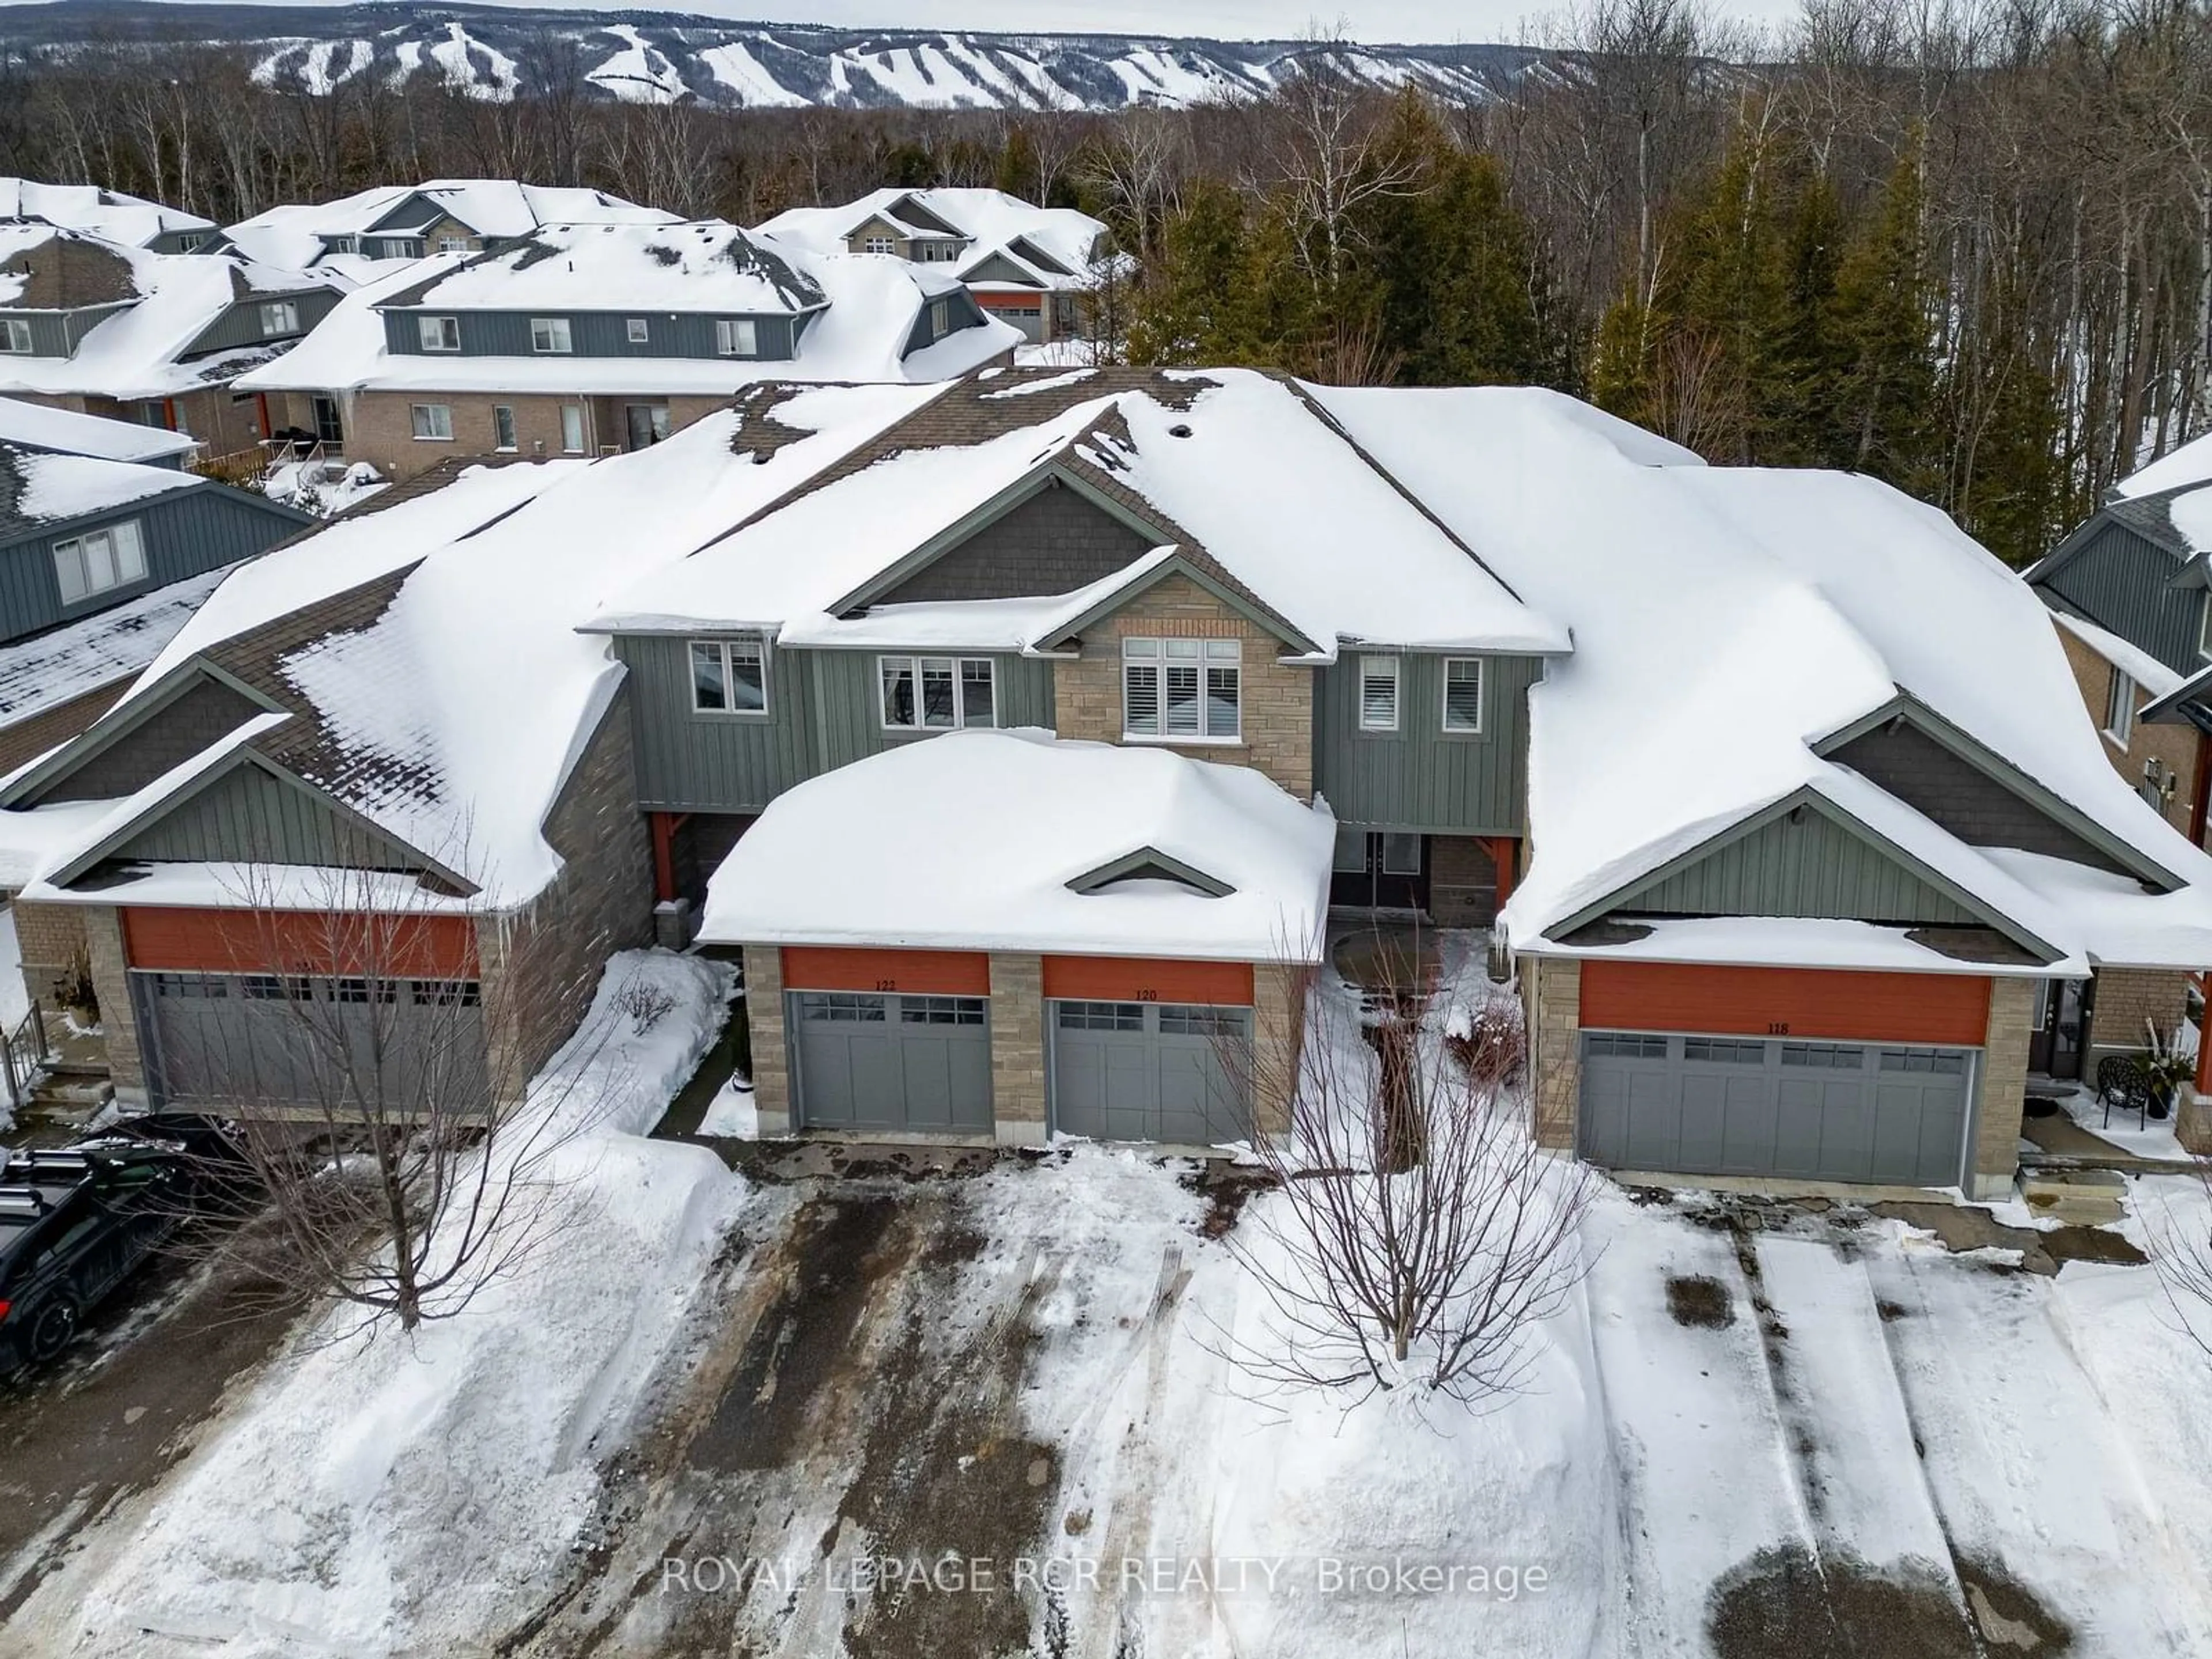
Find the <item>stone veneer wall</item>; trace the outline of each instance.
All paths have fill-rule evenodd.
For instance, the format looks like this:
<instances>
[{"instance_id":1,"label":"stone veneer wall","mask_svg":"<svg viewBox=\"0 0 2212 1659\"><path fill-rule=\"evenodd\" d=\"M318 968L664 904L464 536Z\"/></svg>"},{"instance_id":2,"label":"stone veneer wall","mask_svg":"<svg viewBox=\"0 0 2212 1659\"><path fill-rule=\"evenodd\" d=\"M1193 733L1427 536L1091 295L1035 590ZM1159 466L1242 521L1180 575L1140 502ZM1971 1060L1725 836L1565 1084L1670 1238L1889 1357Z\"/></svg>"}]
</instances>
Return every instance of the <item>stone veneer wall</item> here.
<instances>
[{"instance_id":1,"label":"stone veneer wall","mask_svg":"<svg viewBox=\"0 0 2212 1659\"><path fill-rule=\"evenodd\" d=\"M745 1008L752 1066L751 1081L761 1134L786 1134L792 1127L791 1085L780 946L750 945L743 947Z\"/></svg>"},{"instance_id":2,"label":"stone veneer wall","mask_svg":"<svg viewBox=\"0 0 2212 1659\"><path fill-rule=\"evenodd\" d=\"M1495 919L1498 906L1496 868L1488 848L1480 837L1437 835L1430 836L1430 916L1438 927L1486 927Z\"/></svg>"},{"instance_id":3,"label":"stone veneer wall","mask_svg":"<svg viewBox=\"0 0 2212 1659\"><path fill-rule=\"evenodd\" d=\"M2147 1022L2154 1022L2161 1040L2168 1039L2185 1016L2189 976L2180 973L2139 969L2100 969L2094 974L2095 998L2089 1035L2087 1073L2093 1078L2095 1060L2106 1055L2141 1052L2148 1045Z\"/></svg>"},{"instance_id":4,"label":"stone veneer wall","mask_svg":"<svg viewBox=\"0 0 2212 1659\"><path fill-rule=\"evenodd\" d=\"M1574 1146L1580 1082L1580 962L1572 958L1525 957L1521 960L1520 987L1525 1019L1534 1109L1532 1128L1539 1145L1569 1151Z\"/></svg>"},{"instance_id":5,"label":"stone veneer wall","mask_svg":"<svg viewBox=\"0 0 2212 1659\"><path fill-rule=\"evenodd\" d=\"M2018 1150L2035 994L2035 982L2022 977L1999 976L1993 978L1976 1105L1976 1127L1969 1196L1976 1199L2001 1198L2010 1194L2018 1166Z\"/></svg>"},{"instance_id":6,"label":"stone veneer wall","mask_svg":"<svg viewBox=\"0 0 2212 1659\"><path fill-rule=\"evenodd\" d=\"M84 914L79 906L19 902L13 906L22 977L29 995L52 1007L56 1000L56 984L65 975L79 952L88 950L88 939Z\"/></svg>"},{"instance_id":7,"label":"stone veneer wall","mask_svg":"<svg viewBox=\"0 0 2212 1659\"><path fill-rule=\"evenodd\" d=\"M989 1029L994 1136L1002 1145L1038 1145L1046 1140L1048 1130L1048 1089L1041 956L1031 954L994 953L990 958Z\"/></svg>"},{"instance_id":8,"label":"stone veneer wall","mask_svg":"<svg viewBox=\"0 0 2212 1659\"><path fill-rule=\"evenodd\" d=\"M1060 738L1121 744L1123 740L1121 641L1125 637L1236 638L1242 641L1242 741L1161 745L1197 759L1255 767L1302 801L1311 799L1313 787L1312 670L1280 664L1283 643L1184 576L1171 576L1140 594L1130 605L1085 631L1079 659L1058 659L1054 663L1055 725Z\"/></svg>"}]
</instances>

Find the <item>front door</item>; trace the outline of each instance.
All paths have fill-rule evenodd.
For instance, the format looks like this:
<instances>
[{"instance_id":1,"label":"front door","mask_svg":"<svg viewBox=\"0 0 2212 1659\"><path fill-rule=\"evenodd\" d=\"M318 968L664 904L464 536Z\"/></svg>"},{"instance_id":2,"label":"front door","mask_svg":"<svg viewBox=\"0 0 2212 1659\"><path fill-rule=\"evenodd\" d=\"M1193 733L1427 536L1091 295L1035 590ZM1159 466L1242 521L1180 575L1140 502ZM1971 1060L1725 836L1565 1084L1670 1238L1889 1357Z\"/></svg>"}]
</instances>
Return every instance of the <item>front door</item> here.
<instances>
[{"instance_id":1,"label":"front door","mask_svg":"<svg viewBox=\"0 0 2212 1659\"><path fill-rule=\"evenodd\" d=\"M343 445L343 428L339 409L336 400L327 396L315 395L312 399L313 422L318 441L328 447L337 448Z\"/></svg>"},{"instance_id":2,"label":"front door","mask_svg":"<svg viewBox=\"0 0 2212 1659\"><path fill-rule=\"evenodd\" d=\"M625 404L627 448L632 451L641 450L664 441L671 434L668 407L662 404Z\"/></svg>"},{"instance_id":3,"label":"front door","mask_svg":"<svg viewBox=\"0 0 2212 1659\"><path fill-rule=\"evenodd\" d=\"M2029 1070L2057 1079L2079 1079L2082 1075L2085 1040L2094 981L2045 981L2039 983L2036 1024L2030 1042Z\"/></svg>"},{"instance_id":4,"label":"front door","mask_svg":"<svg viewBox=\"0 0 2212 1659\"><path fill-rule=\"evenodd\" d=\"M1426 911L1430 897L1429 838L1418 833L1340 830L1337 862L1332 880L1331 903L1343 908Z\"/></svg>"}]
</instances>

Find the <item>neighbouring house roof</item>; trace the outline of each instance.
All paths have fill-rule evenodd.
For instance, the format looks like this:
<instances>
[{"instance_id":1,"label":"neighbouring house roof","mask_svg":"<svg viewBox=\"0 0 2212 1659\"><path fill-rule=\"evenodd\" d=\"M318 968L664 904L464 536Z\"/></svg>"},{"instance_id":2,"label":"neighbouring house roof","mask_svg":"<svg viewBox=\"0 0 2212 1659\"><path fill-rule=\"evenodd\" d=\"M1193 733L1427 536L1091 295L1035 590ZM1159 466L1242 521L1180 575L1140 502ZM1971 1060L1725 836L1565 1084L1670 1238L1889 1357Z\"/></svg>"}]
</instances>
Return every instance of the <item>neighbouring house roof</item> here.
<instances>
[{"instance_id":1,"label":"neighbouring house roof","mask_svg":"<svg viewBox=\"0 0 2212 1659\"><path fill-rule=\"evenodd\" d=\"M0 442L58 453L88 456L107 460L146 463L178 460L201 447L191 434L0 397Z\"/></svg>"},{"instance_id":2,"label":"neighbouring house roof","mask_svg":"<svg viewBox=\"0 0 2212 1659\"><path fill-rule=\"evenodd\" d=\"M1158 578L1172 561L1284 638L1294 654L1329 660L1343 641L1419 648L1550 653L1571 648L1566 630L1522 599L1359 449L1297 383L1249 371L1073 371L1066 373L990 372L943 392L736 533L640 579L601 611L591 625L607 631L673 631L705 627L764 629L790 645L960 644L1035 652L1049 651L1091 612ZM1121 571L1073 593L956 605L860 606L885 580L1048 472L1095 497L1158 543Z\"/></svg>"},{"instance_id":3,"label":"neighbouring house roof","mask_svg":"<svg viewBox=\"0 0 2212 1659\"><path fill-rule=\"evenodd\" d=\"M235 567L226 567L154 589L124 604L0 648L0 724L14 724L94 690L143 672Z\"/></svg>"},{"instance_id":4,"label":"neighbouring house roof","mask_svg":"<svg viewBox=\"0 0 2212 1659\"><path fill-rule=\"evenodd\" d=\"M68 357L0 356L0 394L95 395L125 400L167 397L229 381L242 371L282 354L291 343L262 343L187 356L209 326L240 300L314 292L331 286L318 277L226 254L161 254L39 224L0 224L0 308L23 305L30 270L60 244L76 244L112 280L78 302L120 307L94 324Z\"/></svg>"},{"instance_id":5,"label":"neighbouring house roof","mask_svg":"<svg viewBox=\"0 0 2212 1659\"><path fill-rule=\"evenodd\" d=\"M2182 444L2158 459L2150 462L2113 486L2112 496L2124 499L2140 497L2168 491L2179 487L2212 483L2212 434L2204 434Z\"/></svg>"},{"instance_id":6,"label":"neighbouring house roof","mask_svg":"<svg viewBox=\"0 0 2212 1659\"><path fill-rule=\"evenodd\" d=\"M1096 252L1111 246L1110 234L1103 222L1073 210L1039 207L1006 192L985 187L914 190L882 189L852 203L829 207L790 209L760 225L760 231L823 253L842 250L850 237L872 219L884 218L918 240L941 240L950 233L971 243L957 259L936 268L956 270L963 280L990 265L994 258L1010 260L1040 289L1080 289L1092 285Z\"/></svg>"},{"instance_id":7,"label":"neighbouring house roof","mask_svg":"<svg viewBox=\"0 0 2212 1659\"><path fill-rule=\"evenodd\" d=\"M2051 612L2055 623L2124 672L2154 699L2163 698L2181 686L2185 678L2114 632L2053 605Z\"/></svg>"},{"instance_id":8,"label":"neighbouring house roof","mask_svg":"<svg viewBox=\"0 0 2212 1659\"><path fill-rule=\"evenodd\" d=\"M1556 394L1518 388L1402 392L1316 388L1312 395L1527 598L1573 629L1576 648L1530 692L1528 814L1533 859L1501 918L1518 949L1555 949L1567 925L1727 829L1808 788L1875 835L2059 953L2046 972L2100 962L2148 966L2212 963L2212 861L2186 842L2112 769L2042 604L2027 586L1939 514L1873 480L1826 471L1718 468ZM2178 891L2143 896L2143 925L2107 930L2097 908L2069 902L2035 860L1968 844L1821 751L1824 740L1898 703L1901 692L2050 794ZM1774 928L1705 930L1709 948L1735 943Z\"/></svg>"},{"instance_id":9,"label":"neighbouring house roof","mask_svg":"<svg viewBox=\"0 0 2212 1659\"><path fill-rule=\"evenodd\" d=\"M1042 731L966 732L890 750L803 783L781 795L738 842L711 879L700 937L714 944L786 943L1020 951L1067 951L1267 962L1319 960L1335 833L1327 806L1306 807L1254 769L1195 761L1164 750L1059 740ZM1084 890L1070 885L1139 854L1163 861ZM885 857L885 826L896 824L897 856ZM1173 875L1178 865L1206 878L1197 884Z\"/></svg>"},{"instance_id":10,"label":"neighbouring house roof","mask_svg":"<svg viewBox=\"0 0 2212 1659\"><path fill-rule=\"evenodd\" d=\"M899 387L813 389L779 409L784 439L763 461L732 451L746 417L736 410L708 416L652 449L599 461L455 466L437 489L400 486L321 529L239 568L117 705L76 743L97 746L108 723L141 717L140 701L167 695L184 678L213 670L276 717L242 739L258 758L318 791L377 831L466 881L471 908L502 911L526 902L558 873L561 857L544 839L544 823L623 681L608 642L576 629L608 590L644 562L674 557L721 532L870 434L914 394ZM68 872L95 844L93 830L53 837L38 822L58 807L0 811L0 845L40 845L40 875ZM225 888L215 874L165 867L99 890L108 902L222 902ZM94 826L111 841L159 812L205 775L188 764L145 788ZM69 763L67 745L11 779L15 793Z\"/></svg>"},{"instance_id":11,"label":"neighbouring house roof","mask_svg":"<svg viewBox=\"0 0 2212 1659\"><path fill-rule=\"evenodd\" d=\"M351 293L291 354L240 381L248 390L424 390L577 393L600 392L725 396L761 379L913 381L947 380L1010 352L1019 333L995 319L957 331L917 352L906 346L928 301L960 286L951 275L852 255L815 255L754 236L720 221L673 225L554 226L490 252L433 256ZM384 307L428 310L805 317L794 357L787 360L645 356L416 355L388 351Z\"/></svg>"},{"instance_id":12,"label":"neighbouring house roof","mask_svg":"<svg viewBox=\"0 0 2212 1659\"><path fill-rule=\"evenodd\" d=\"M38 451L0 441L0 543L9 542L50 526L104 513L153 496L214 487L205 478L174 469Z\"/></svg>"},{"instance_id":13,"label":"neighbouring house roof","mask_svg":"<svg viewBox=\"0 0 2212 1659\"><path fill-rule=\"evenodd\" d=\"M114 241L143 247L161 235L179 232L215 230L214 221L138 197L88 185L54 185L15 177L0 177L0 221L39 221L51 225L89 233Z\"/></svg>"},{"instance_id":14,"label":"neighbouring house roof","mask_svg":"<svg viewBox=\"0 0 2212 1659\"><path fill-rule=\"evenodd\" d=\"M504 240L525 236L544 225L610 223L651 224L677 222L678 216L588 188L545 187L503 179L437 179L417 185L380 185L327 203L279 205L225 228L228 242L252 258L301 268L328 263L356 277L391 270L392 261L328 252L330 239L362 236L376 229L416 197L487 239ZM389 234L406 234L409 228L394 222Z\"/></svg>"}]
</instances>

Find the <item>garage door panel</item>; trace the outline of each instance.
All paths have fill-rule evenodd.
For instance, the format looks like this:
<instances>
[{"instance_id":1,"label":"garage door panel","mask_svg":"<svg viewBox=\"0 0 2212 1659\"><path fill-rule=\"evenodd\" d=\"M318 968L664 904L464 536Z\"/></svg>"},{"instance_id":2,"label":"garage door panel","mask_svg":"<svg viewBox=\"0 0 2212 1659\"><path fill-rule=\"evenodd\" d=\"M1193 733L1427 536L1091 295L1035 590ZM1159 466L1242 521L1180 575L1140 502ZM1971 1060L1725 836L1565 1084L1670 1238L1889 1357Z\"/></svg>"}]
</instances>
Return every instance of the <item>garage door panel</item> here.
<instances>
[{"instance_id":1,"label":"garage door panel","mask_svg":"<svg viewBox=\"0 0 2212 1659\"><path fill-rule=\"evenodd\" d=\"M1693 1036L1674 1038L1606 1032L1585 1034L1579 1143L1585 1156L1603 1165L1659 1171L1908 1185L1948 1185L1958 1179L1968 1103L1971 1057L1963 1051Z\"/></svg>"},{"instance_id":2,"label":"garage door panel","mask_svg":"<svg viewBox=\"0 0 2212 1659\"><path fill-rule=\"evenodd\" d=\"M1248 1138L1250 1121L1243 1066L1231 1060L1235 1045L1249 1042L1250 1015L1242 1008L1071 998L1047 1003L1052 1034L1052 1121L1058 1131L1101 1139L1202 1146Z\"/></svg>"},{"instance_id":3,"label":"garage door panel","mask_svg":"<svg viewBox=\"0 0 2212 1659\"><path fill-rule=\"evenodd\" d=\"M989 1048L987 1006L981 999L804 991L790 998L799 1060L796 1099L799 1121L807 1127L899 1132L985 1131L991 1127Z\"/></svg>"}]
</instances>

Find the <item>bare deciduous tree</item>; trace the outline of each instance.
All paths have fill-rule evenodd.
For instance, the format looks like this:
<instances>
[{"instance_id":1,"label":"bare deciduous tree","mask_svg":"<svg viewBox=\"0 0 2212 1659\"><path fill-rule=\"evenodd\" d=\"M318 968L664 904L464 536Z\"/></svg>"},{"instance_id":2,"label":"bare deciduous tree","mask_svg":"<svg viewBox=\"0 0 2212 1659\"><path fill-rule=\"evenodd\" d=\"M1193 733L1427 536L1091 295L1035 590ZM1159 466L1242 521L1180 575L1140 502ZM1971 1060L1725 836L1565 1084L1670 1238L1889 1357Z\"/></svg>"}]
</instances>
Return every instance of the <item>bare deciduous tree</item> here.
<instances>
[{"instance_id":1,"label":"bare deciduous tree","mask_svg":"<svg viewBox=\"0 0 2212 1659\"><path fill-rule=\"evenodd\" d=\"M1287 1133L1261 1141L1257 1156L1279 1188L1227 1241L1265 1297L1258 1335L1226 1338L1222 1351L1249 1376L1267 1386L1371 1392L1407 1389L1472 1404L1515 1391L1525 1382L1534 1326L1558 1311L1588 1269L1578 1225L1594 1186L1587 1168L1538 1147L1521 1089L1517 1012L1503 997L1463 1031L1448 1031L1416 965L1421 951L1379 940L1382 984L1365 999L1309 969L1288 975L1293 1006L1279 1014L1303 1037L1277 1058L1259 1052L1249 1068L1257 1098L1290 1100Z\"/></svg>"}]
</instances>

